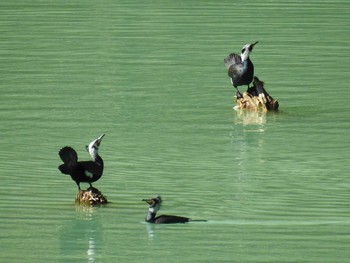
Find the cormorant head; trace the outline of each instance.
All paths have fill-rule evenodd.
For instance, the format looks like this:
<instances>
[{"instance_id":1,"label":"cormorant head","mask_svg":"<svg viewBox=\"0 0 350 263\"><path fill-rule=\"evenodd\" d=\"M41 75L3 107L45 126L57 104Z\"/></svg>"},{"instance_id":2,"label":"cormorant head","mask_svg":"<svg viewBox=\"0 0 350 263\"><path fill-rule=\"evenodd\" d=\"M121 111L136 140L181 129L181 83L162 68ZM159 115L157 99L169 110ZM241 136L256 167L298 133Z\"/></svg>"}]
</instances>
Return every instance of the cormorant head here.
<instances>
[{"instance_id":1,"label":"cormorant head","mask_svg":"<svg viewBox=\"0 0 350 263\"><path fill-rule=\"evenodd\" d=\"M94 140L88 145L86 147L87 150L92 157L94 159L95 159L97 154L98 154L98 150L103 137L106 135L104 134L101 135L101 136Z\"/></svg>"},{"instance_id":2,"label":"cormorant head","mask_svg":"<svg viewBox=\"0 0 350 263\"><path fill-rule=\"evenodd\" d=\"M252 51L254 46L259 42L257 40L255 43L251 44L247 44L242 48L241 55L241 60L244 61L248 59L249 55Z\"/></svg>"},{"instance_id":3,"label":"cormorant head","mask_svg":"<svg viewBox=\"0 0 350 263\"><path fill-rule=\"evenodd\" d=\"M149 210L155 213L160 209L162 201L161 196L157 196L156 198L144 199L141 200L149 204Z\"/></svg>"}]
</instances>

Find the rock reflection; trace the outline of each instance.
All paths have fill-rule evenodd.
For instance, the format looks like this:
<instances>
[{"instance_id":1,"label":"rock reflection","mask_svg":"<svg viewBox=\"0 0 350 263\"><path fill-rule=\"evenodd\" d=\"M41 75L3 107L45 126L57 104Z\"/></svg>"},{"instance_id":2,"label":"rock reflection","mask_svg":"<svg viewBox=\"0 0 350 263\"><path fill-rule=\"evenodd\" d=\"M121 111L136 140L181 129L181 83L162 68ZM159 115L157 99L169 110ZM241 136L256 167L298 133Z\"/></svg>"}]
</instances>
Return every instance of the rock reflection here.
<instances>
[{"instance_id":1,"label":"rock reflection","mask_svg":"<svg viewBox=\"0 0 350 263\"><path fill-rule=\"evenodd\" d=\"M95 246L96 248L95 239L92 237L90 237L90 239L88 243L88 248L87 252L88 262L91 263L89 262L94 262L95 260Z\"/></svg>"},{"instance_id":2,"label":"rock reflection","mask_svg":"<svg viewBox=\"0 0 350 263\"><path fill-rule=\"evenodd\" d=\"M86 255L86 259L88 263L95 262L98 250L102 240L102 227L96 213L98 208L96 208L85 206L77 206L75 215L74 219L67 221L64 228L60 232L60 241L62 253L60 254L64 255L62 262L68 262L64 259L75 258L79 255ZM84 261L82 257L80 260Z\"/></svg>"},{"instance_id":3,"label":"rock reflection","mask_svg":"<svg viewBox=\"0 0 350 263\"><path fill-rule=\"evenodd\" d=\"M243 110L237 110L236 113L237 111L236 117L237 115L236 122L237 124L241 124L245 126L248 125L254 125L258 126L258 129L254 130L257 132L264 132L264 126L266 123L266 112L259 112Z\"/></svg>"}]
</instances>

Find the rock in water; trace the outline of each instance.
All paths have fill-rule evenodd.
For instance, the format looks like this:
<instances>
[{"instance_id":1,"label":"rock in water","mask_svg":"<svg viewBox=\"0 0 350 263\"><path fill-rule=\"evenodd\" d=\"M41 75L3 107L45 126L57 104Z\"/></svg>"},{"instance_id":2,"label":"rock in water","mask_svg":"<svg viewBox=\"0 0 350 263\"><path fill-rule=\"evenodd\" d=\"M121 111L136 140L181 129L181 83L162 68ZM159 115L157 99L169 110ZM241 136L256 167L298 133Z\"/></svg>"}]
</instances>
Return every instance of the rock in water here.
<instances>
[{"instance_id":1,"label":"rock in water","mask_svg":"<svg viewBox=\"0 0 350 263\"><path fill-rule=\"evenodd\" d=\"M234 109L246 109L256 111L277 111L279 106L279 105L278 101L272 98L267 92L264 87L264 82L261 81L255 76L253 80L253 86L249 88L246 92L244 92L242 97L236 99L237 106L234 107Z\"/></svg>"},{"instance_id":2,"label":"rock in water","mask_svg":"<svg viewBox=\"0 0 350 263\"><path fill-rule=\"evenodd\" d=\"M75 203L81 205L96 206L100 206L107 203L108 202L105 196L96 188L95 188L91 187L93 188L89 188L86 190L79 190L76 196Z\"/></svg>"}]
</instances>

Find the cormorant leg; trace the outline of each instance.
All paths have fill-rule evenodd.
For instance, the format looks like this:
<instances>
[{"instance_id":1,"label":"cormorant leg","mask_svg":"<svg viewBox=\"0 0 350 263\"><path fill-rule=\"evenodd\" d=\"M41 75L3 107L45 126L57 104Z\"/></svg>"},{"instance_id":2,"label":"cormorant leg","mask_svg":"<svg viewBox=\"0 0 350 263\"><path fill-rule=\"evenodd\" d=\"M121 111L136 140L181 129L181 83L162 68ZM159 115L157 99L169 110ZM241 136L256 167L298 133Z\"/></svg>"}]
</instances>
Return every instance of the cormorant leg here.
<instances>
[{"instance_id":1,"label":"cormorant leg","mask_svg":"<svg viewBox=\"0 0 350 263\"><path fill-rule=\"evenodd\" d=\"M95 192L96 189L97 191L97 189L93 187L91 183L89 183L90 187L86 190L91 190L89 191Z\"/></svg>"},{"instance_id":2,"label":"cormorant leg","mask_svg":"<svg viewBox=\"0 0 350 263\"><path fill-rule=\"evenodd\" d=\"M238 89L238 87L234 86L237 91L236 95L238 99L239 98L243 98L243 96Z\"/></svg>"},{"instance_id":3,"label":"cormorant leg","mask_svg":"<svg viewBox=\"0 0 350 263\"><path fill-rule=\"evenodd\" d=\"M89 183L90 187L86 190L88 190L94 193L98 193L98 189L93 187L91 183Z\"/></svg>"}]
</instances>

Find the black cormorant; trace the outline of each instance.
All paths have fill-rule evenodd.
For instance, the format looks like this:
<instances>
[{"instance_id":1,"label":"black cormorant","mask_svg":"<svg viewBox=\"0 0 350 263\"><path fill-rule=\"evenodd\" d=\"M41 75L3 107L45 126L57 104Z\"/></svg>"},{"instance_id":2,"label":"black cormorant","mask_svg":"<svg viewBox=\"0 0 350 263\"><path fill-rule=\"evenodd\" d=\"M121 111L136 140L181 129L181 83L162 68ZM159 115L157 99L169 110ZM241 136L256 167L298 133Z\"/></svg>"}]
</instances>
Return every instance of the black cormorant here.
<instances>
[{"instance_id":1,"label":"black cormorant","mask_svg":"<svg viewBox=\"0 0 350 263\"><path fill-rule=\"evenodd\" d=\"M184 223L186 223L192 221L207 221L205 220L191 220L190 218L178 216L170 215L164 215L156 216L156 215L159 210L161 206L162 202L161 196L157 196L156 198L145 199L141 200L149 204L149 207L147 215L145 219L145 221L149 223L162 224Z\"/></svg>"},{"instance_id":2,"label":"black cormorant","mask_svg":"<svg viewBox=\"0 0 350 263\"><path fill-rule=\"evenodd\" d=\"M103 173L104 165L102 158L98 155L98 151L101 141L105 134L102 134L101 136L91 142L91 143L85 147L93 159L89 161L78 161L78 157L76 152L73 148L68 146L64 147L59 151L59 155L63 162L58 168L63 174L71 175L72 180L74 180L78 186L79 190L81 190L80 185L81 182L89 183L91 189L92 187L92 183L100 179Z\"/></svg>"},{"instance_id":3,"label":"black cormorant","mask_svg":"<svg viewBox=\"0 0 350 263\"><path fill-rule=\"evenodd\" d=\"M240 55L232 53L225 58L224 61L225 64L228 69L228 74L231 79L231 82L237 91L238 97L242 97L242 94L238 91L238 86L248 85L252 82L254 74L254 66L249 57L249 55L252 51L254 46L258 43L258 41L252 44L247 44L243 47Z\"/></svg>"}]
</instances>

